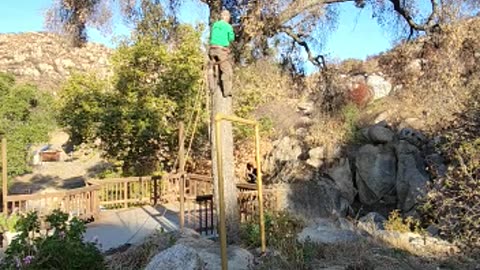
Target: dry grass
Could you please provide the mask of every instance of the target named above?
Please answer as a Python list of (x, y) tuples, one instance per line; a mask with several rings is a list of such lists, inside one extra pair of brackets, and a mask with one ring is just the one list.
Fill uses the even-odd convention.
[(178, 238), (178, 233), (162, 233), (160, 232), (153, 235), (148, 239), (140, 245), (131, 247), (127, 250), (123, 252), (112, 255), (107, 258), (107, 263), (108, 269), (115, 270), (130, 270), (143, 269), (150, 261), (153, 257), (162, 251), (170, 247), (175, 243)]
[(471, 270), (476, 269), (477, 265), (475, 261), (461, 256), (456, 257), (442, 256), (432, 257), (428, 256), (416, 255), (403, 248), (401, 245), (394, 246), (378, 240), (367, 239), (363, 239), (356, 242), (325, 245), (312, 245), (306, 249), (310, 249), (307, 252), (309, 263), (301, 267), (296, 264), (286, 261), (284, 257), (280, 256), (269, 255), (261, 259), (259, 264), (254, 268), (261, 270), (274, 269), (297, 270), (301, 269), (364, 270), (410, 270), (414, 269), (431, 270), (446, 269), (453, 270)]

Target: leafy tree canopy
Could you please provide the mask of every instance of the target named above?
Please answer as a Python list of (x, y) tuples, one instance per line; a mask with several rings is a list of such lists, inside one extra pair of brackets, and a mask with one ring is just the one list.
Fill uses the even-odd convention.
[[(176, 131), (178, 121), (187, 119), (197, 107), (195, 103), (199, 94), (202, 75), (203, 57), (199, 45), (200, 33), (190, 26), (175, 24), (172, 20), (146, 16), (138, 21), (138, 28), (131, 40), (124, 41), (112, 57), (115, 74), (113, 83), (103, 81), (91, 75), (76, 75), (65, 85), (61, 100), (59, 119), (62, 124), (68, 128), (75, 144), (101, 139), (101, 146), (108, 157), (122, 162), (124, 174), (148, 174), (166, 165), (172, 152), (176, 150)], [(160, 7), (146, 5), (142, 8), (158, 9), (154, 12), (161, 12)], [(152, 27), (143, 28), (145, 24)]]
[[(480, 1), (474, 0), (331, 0), (273, 0), (263, 1), (241, 0), (195, 0), (206, 5), (210, 11), (209, 21), (212, 22), (217, 19), (222, 8), (227, 8), (232, 12), (237, 34), (237, 60), (252, 60), (269, 53), (270, 41), (273, 37), (277, 47), (281, 47), (282, 55), (293, 62), (304, 61), (301, 52), (305, 52), (309, 61), (321, 68), (324, 64), (323, 57), (317, 53), (325, 42), (327, 36), (339, 23), (339, 3), (351, 3), (360, 9), (367, 8), (372, 11), (372, 18), (392, 31), (392, 36), (402, 37), (413, 37), (423, 33), (429, 33), (438, 26), (470, 16), (480, 9)], [(47, 14), (46, 21), (48, 26), (70, 34), (78, 45), (86, 40), (86, 28), (88, 24), (97, 28), (106, 29), (110, 28), (113, 11), (118, 8), (127, 21), (136, 20), (140, 17), (156, 16), (156, 21), (162, 21), (164, 14), (152, 13), (153, 10), (145, 9), (145, 6), (162, 5), (169, 8), (174, 15), (179, 14), (179, 9), (185, 1), (173, 0), (89, 0), (85, 1), (63, 0), (57, 0)], [(148, 32), (148, 24), (138, 27)]]
[(30, 171), (28, 164), (28, 156), (29, 146), (36, 143), (48, 141), (48, 133), (52, 130), (55, 125), (53, 114), (51, 110), (52, 98), (48, 94), (41, 92), (35, 87), (30, 85), (16, 84), (13, 77), (6, 74), (0, 73), (0, 133), (7, 138), (8, 172), (9, 176), (16, 176)]

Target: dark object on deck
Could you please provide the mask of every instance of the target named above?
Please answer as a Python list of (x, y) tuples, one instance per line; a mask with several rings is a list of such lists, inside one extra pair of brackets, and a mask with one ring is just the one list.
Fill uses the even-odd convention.
[(254, 167), (251, 163), (247, 163), (247, 182), (250, 183), (256, 183), (257, 175), (257, 168)]
[(215, 225), (214, 224), (214, 213), (213, 198), (213, 194), (206, 195), (202, 195), (196, 196), (196, 201), (198, 205), (199, 209), (199, 227), (195, 229), (199, 234), (212, 235), (214, 234)]
[(48, 151), (44, 151), (40, 152), (41, 160), (43, 162), (56, 162), (60, 160), (60, 151), (56, 150), (46, 150)]

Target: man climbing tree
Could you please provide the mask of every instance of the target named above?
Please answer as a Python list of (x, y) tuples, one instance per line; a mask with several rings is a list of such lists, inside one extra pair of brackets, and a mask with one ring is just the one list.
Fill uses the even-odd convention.
[[(230, 61), (230, 45), (234, 40), (234, 36), (233, 27), (229, 24), (231, 17), (230, 12), (226, 10), (221, 12), (221, 19), (213, 24), (211, 32), (209, 53), (210, 59), (213, 65), (218, 65), (220, 70), (222, 88), (224, 97), (231, 96), (232, 94), (232, 80), (233, 74), (232, 65)], [(215, 81), (210, 75), (209, 82), (212, 92), (214, 89)]]
[[(211, 17), (221, 19), (212, 24), (211, 28), (210, 47), (209, 55), (211, 59), (220, 69), (220, 80), (214, 80), (211, 69), (209, 74), (209, 87), (211, 90), (211, 130), (215, 131), (215, 118), (216, 114), (232, 115), (232, 86), (233, 72), (232, 65), (230, 61), (230, 51), (229, 47), (234, 39), (233, 27), (229, 24), (231, 18), (230, 14), (227, 10), (221, 11), (214, 8)], [(239, 229), (239, 221), (237, 197), (237, 191), (234, 172), (233, 137), (232, 124), (227, 121), (223, 121), (220, 125), (221, 139), (220, 137), (223, 168), (224, 189), (225, 199), (226, 229), (227, 238), (230, 243), (234, 243), (238, 241)], [(220, 180), (218, 174), (218, 163), (216, 154), (215, 135), (213, 131), (211, 141), (212, 172), (214, 183), (214, 193), (217, 209), (219, 209), (219, 196), (218, 181)]]

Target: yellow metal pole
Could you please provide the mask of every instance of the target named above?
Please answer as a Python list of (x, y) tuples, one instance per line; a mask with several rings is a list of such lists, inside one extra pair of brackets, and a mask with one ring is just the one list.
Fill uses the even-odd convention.
[(215, 122), (215, 140), (216, 144), (217, 166), (218, 181), (219, 209), (219, 230), (220, 238), (221, 258), (222, 270), (228, 270), (227, 252), (226, 225), (224, 193), (224, 186), (223, 165), (222, 154), (221, 133), (220, 126), (221, 118), (217, 116)]
[(264, 215), (263, 202), (262, 179), (261, 165), (260, 156), (260, 142), (259, 125), (257, 122), (255, 125), (255, 144), (256, 156), (257, 178), (257, 187), (258, 197), (259, 209), (260, 225), (261, 247), (261, 251), (264, 252), (266, 251), (266, 245), (265, 228)]
[(180, 173), (180, 178), (179, 185), (180, 207), (179, 211), (180, 217), (180, 227), (182, 232), (184, 231), (185, 215), (185, 180), (184, 169), (185, 165), (184, 146), (184, 123), (180, 121), (179, 126), (179, 149), (178, 153), (179, 159), (179, 168), (178, 172)]
[(7, 170), (7, 142), (6, 138), (2, 138), (2, 188), (3, 208), (3, 213), (8, 215), (7, 210), (8, 212), (7, 202), (8, 188), (7, 183), (8, 185)]

